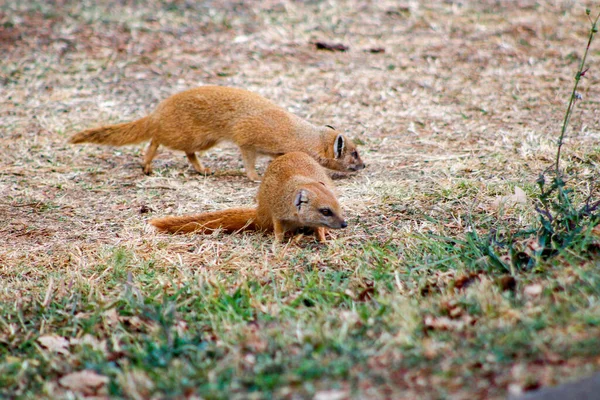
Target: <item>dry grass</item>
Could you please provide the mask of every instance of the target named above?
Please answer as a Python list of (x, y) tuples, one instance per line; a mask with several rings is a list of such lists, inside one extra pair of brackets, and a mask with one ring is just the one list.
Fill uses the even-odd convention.
[[(307, 267), (348, 273), (346, 288), (354, 299), (370, 285), (365, 272), (374, 261), (357, 250), (366, 243), (397, 246), (400, 251), (386, 261), (396, 273), (388, 289), (378, 288), (376, 299), (394, 310), (373, 331), (372, 368), (384, 370), (392, 391), (379, 390), (366, 372), (351, 389), (348, 378), (337, 380), (340, 390), (359, 390), (381, 398), (398, 392), (405, 396), (502, 396), (511, 384), (527, 388), (520, 367), (539, 385), (551, 384), (598, 369), (598, 358), (580, 356), (539, 365), (517, 355), (504, 367), (492, 368), (493, 379), (473, 373), (480, 383), (469, 382), (470, 366), (458, 378), (448, 375), (459, 358), (450, 358), (442, 374), (429, 374), (435, 368), (427, 361), (395, 370), (389, 368), (403, 356), (393, 348), (408, 341), (424, 349), (425, 361), (452, 351), (452, 345), (425, 338), (417, 345), (413, 335), (428, 310), (453, 299), (453, 292), (444, 292), (430, 302), (425, 296), (420, 307), (411, 300), (428, 279), (445, 288), (463, 271), (451, 269), (411, 275), (408, 254), (422, 246), (415, 234), (429, 232), (460, 236), (469, 228), (469, 215), (488, 220), (500, 214), (491, 205), (496, 197), (512, 194), (515, 185), (533, 195), (537, 175), (552, 163), (564, 108), (587, 32), (583, 5), (572, 1), (497, 1), (369, 2), (351, 1), (264, 1), (259, 3), (162, 1), (139, 4), (134, 1), (104, 2), (78, 1), (0, 3), (0, 241), (0, 301), (10, 305), (43, 300), (49, 291), (58, 300), (78, 287), (90, 296), (104, 296), (108, 303), (121, 295), (120, 282), (152, 272), (138, 287), (163, 287), (166, 293), (194, 282), (211, 282), (229, 293), (249, 282), (280, 282), (279, 290), (292, 301), (300, 289), (290, 277), (303, 275)], [(134, 146), (120, 148), (66, 145), (67, 137), (84, 128), (143, 117), (168, 95), (203, 84), (229, 85), (253, 90), (313, 122), (332, 125), (364, 143), (360, 148), (367, 170), (337, 182), (350, 225), (325, 247), (305, 240), (274, 251), (271, 238), (259, 235), (170, 236), (155, 233), (147, 224), (148, 218), (252, 204), (257, 187), (243, 176), (239, 152), (229, 145), (207, 152), (205, 164), (219, 173), (205, 178), (194, 173), (182, 153), (163, 150), (155, 161), (155, 175), (144, 177), (140, 165), (143, 148)], [(590, 190), (585, 183), (600, 175), (600, 155), (597, 105), (600, 92), (594, 50), (564, 154), (565, 163), (583, 197)], [(497, 311), (482, 329), (488, 333), (541, 314), (546, 302), (533, 300), (516, 314), (515, 305), (492, 288), (495, 277), (485, 276), (468, 289), (472, 299)], [(522, 283), (568, 282), (577, 272), (567, 265), (544, 276), (528, 275)], [(536, 218), (530, 204), (506, 210), (500, 217), (522, 227)], [(345, 53), (317, 51), (311, 41), (341, 42), (351, 48)], [(115, 250), (127, 253), (123, 278), (113, 277)], [(277, 316), (278, 302), (258, 302), (257, 309)], [(548, 335), (575, 341), (560, 323)], [(280, 330), (295, 330), (293, 321), (282, 320)], [(304, 390), (308, 393), (333, 386), (326, 382)], [(52, 324), (41, 325), (39, 335), (56, 331)], [(599, 309), (597, 297), (582, 313)], [(386, 335), (382, 334), (390, 324), (400, 324)], [(382, 46), (385, 53), (368, 52)], [(271, 328), (261, 325), (267, 338)]]

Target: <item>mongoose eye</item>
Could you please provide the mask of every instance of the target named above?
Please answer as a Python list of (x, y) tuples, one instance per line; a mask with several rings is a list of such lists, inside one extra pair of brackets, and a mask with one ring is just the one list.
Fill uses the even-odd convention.
[(322, 208), (324, 209), (320, 209), (321, 214), (325, 216), (331, 216), (333, 215), (332, 211), (328, 208)]
[(352, 157), (357, 158), (358, 158), (358, 154), (356, 150), (351, 153)]

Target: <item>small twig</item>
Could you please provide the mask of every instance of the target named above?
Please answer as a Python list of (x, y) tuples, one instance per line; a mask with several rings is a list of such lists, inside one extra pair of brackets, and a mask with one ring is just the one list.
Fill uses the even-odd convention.
[(577, 90), (581, 77), (584, 76), (588, 69), (584, 69), (587, 56), (595, 34), (598, 31), (597, 24), (600, 17), (600, 12), (593, 22), (589, 16), (591, 11), (587, 8), (586, 13), (592, 24), (586, 49), (582, 58), (579, 69), (576, 74), (574, 87), (570, 97), (570, 99), (564, 119), (559, 140), (555, 165), (556, 175), (558, 176), (560, 172), (559, 166), (561, 151), (565, 134), (569, 124), (571, 115), (575, 105), (575, 100), (579, 98)]
[(43, 308), (47, 308), (51, 301), (53, 296), (54, 284), (53, 278), (50, 278), (50, 280), (48, 286), (43, 303), (42, 304)]
[(42, 204), (44, 202), (38, 201), (40, 202), (35, 202), (22, 204), (8, 203), (4, 202), (0, 202), (0, 204), (9, 206), (14, 207), (36, 207)]
[(157, 189), (174, 190), (178, 190), (176, 189), (178, 188), (161, 185), (147, 186), (137, 185), (138, 188), (145, 189)]

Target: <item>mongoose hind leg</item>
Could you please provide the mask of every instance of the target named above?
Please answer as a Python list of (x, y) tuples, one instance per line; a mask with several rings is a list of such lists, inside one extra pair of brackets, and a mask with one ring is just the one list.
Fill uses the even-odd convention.
[(208, 168), (203, 166), (201, 162), (198, 159), (195, 153), (193, 152), (186, 152), (186, 155), (189, 161), (197, 172), (201, 174), (205, 174), (206, 175), (211, 174), (211, 170)]
[(240, 148), (244, 165), (245, 170), (247, 175), (250, 180), (255, 181), (259, 181), (260, 179), (256, 171), (255, 165), (256, 157), (256, 150), (252, 148), (244, 147)]
[(148, 146), (144, 157), (143, 172), (147, 175), (153, 174), (152, 173), (152, 161), (156, 154), (159, 144), (156, 140), (151, 140), (150, 144)]

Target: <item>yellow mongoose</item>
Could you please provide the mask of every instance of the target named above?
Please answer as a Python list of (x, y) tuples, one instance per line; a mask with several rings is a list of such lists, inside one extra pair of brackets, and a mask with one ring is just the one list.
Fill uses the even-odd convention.
[(185, 152), (195, 170), (203, 174), (211, 173), (197, 158), (195, 153), (207, 150), (222, 141), (230, 141), (239, 146), (247, 176), (252, 180), (259, 180), (254, 166), (257, 153), (274, 157), (294, 151), (301, 151), (307, 153), (323, 166), (338, 171), (357, 171), (365, 167), (357, 151), (355, 144), (331, 127), (318, 127), (287, 111), (257, 94), (242, 89), (216, 86), (203, 86), (176, 94), (161, 102), (152, 114), (132, 122), (105, 126), (80, 132), (70, 138), (70, 143), (97, 143), (117, 146), (138, 143), (151, 140), (144, 158), (143, 169), (146, 174), (152, 173), (151, 163), (160, 145)]
[(344, 216), (335, 194), (333, 184), (323, 168), (304, 152), (290, 152), (276, 159), (268, 166), (258, 191), (256, 208), (236, 208), (188, 216), (159, 218), (149, 222), (160, 230), (172, 233), (186, 233), (193, 232), (208, 233), (218, 229), (228, 232), (247, 230), (274, 231), (277, 240), (282, 241), (286, 231), (292, 231), (305, 227), (313, 229), (318, 241), (325, 241), (326, 228), (339, 229), (347, 226)]

